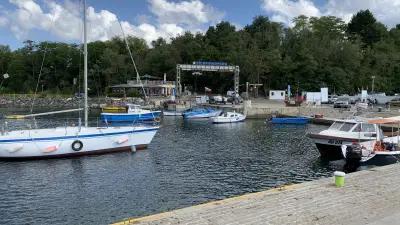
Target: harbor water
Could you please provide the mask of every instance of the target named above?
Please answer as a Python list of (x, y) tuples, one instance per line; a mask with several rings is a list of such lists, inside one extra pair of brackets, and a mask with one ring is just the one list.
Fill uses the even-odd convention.
[[(285, 184), (308, 181), (332, 175), (337, 166), (319, 160), (319, 154), (312, 141), (306, 137), (306, 133), (319, 131), (327, 127), (315, 125), (290, 126), (265, 124), (264, 120), (248, 120), (242, 123), (213, 125), (206, 121), (184, 121), (178, 118), (164, 118), (162, 126), (147, 150), (132, 153), (128, 152), (75, 158), (14, 162), (0, 161), (0, 224), (107, 224), (129, 217), (147, 215), (247, 193), (259, 191)], [(25, 121), (16, 121), (14, 125), (10, 122), (8, 126), (25, 126)], [(52, 124), (53, 117), (39, 122)]]

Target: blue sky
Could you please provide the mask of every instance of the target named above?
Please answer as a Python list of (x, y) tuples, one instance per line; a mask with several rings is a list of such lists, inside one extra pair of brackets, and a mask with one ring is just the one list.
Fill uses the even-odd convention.
[[(345, 21), (349, 21), (354, 13), (362, 9), (370, 9), (381, 22), (390, 27), (400, 22), (400, 0), (382, 0), (378, 1), (372, 0), (87, 0), (88, 9), (89, 35), (89, 40), (106, 40), (121, 34), (117, 20), (121, 21), (124, 31), (130, 35), (134, 35), (143, 38), (149, 43), (160, 36), (167, 39), (181, 34), (186, 31), (197, 32), (204, 32), (209, 26), (217, 23), (222, 20), (229, 21), (240, 28), (250, 23), (255, 16), (260, 15), (268, 16), (273, 21), (281, 22), (287, 26), (291, 26), (291, 19), (302, 14), (309, 16), (317, 16), (332, 15), (340, 17)], [(38, 41), (47, 40), (56, 41), (81, 42), (82, 27), (80, 20), (80, 0), (0, 0), (0, 44), (10, 45), (13, 50), (22, 46), (22, 42), (27, 39)]]

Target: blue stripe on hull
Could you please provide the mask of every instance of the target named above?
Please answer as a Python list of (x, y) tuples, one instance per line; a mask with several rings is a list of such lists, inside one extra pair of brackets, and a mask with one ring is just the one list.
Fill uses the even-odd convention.
[(104, 122), (126, 122), (143, 121), (147, 121), (152, 120), (155, 118), (160, 117), (161, 113), (159, 112), (153, 112), (155, 113), (137, 114), (127, 114), (123, 115), (119, 114), (114, 115), (110, 114), (101, 114), (101, 120)]
[(95, 134), (84, 135), (74, 136), (62, 136), (58, 137), (42, 138), (32, 138), (18, 139), (4, 140), (0, 140), (0, 143), (8, 143), (19, 142), (38, 141), (58, 140), (72, 139), (81, 138), (88, 138), (102, 136), (111, 136), (125, 134), (135, 133), (144, 132), (148, 132), (158, 130), (158, 128), (152, 128), (150, 129), (140, 130), (136, 130), (120, 132), (109, 133)]

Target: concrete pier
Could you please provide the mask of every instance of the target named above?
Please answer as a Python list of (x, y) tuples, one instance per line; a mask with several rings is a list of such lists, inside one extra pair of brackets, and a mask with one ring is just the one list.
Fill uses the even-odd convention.
[(304, 183), (285, 186), (261, 192), (248, 194), (219, 201), (212, 202), (145, 217), (128, 219), (117, 223), (118, 225), (127, 224), (214, 224), (268, 224), (272, 225), (293, 224), (315, 224), (372, 225), (384, 224), (389, 225), (399, 224), (400, 218), (400, 164), (383, 167), (379, 167), (346, 175), (345, 186), (341, 188), (334, 187), (334, 178), (332, 177)]

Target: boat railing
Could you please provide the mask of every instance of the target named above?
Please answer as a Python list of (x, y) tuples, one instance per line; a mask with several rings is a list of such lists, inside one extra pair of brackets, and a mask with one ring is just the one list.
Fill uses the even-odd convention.
[[(50, 118), (42, 118), (38, 118), (20, 119), (3, 119), (0, 123), (1, 124), (0, 133), (2, 135), (6, 135), (9, 131), (24, 130), (30, 130), (51, 128), (55, 128), (78, 127), (79, 131), (82, 129), (83, 125), (82, 120), (79, 118), (64, 117)], [(94, 127), (102, 127), (106, 128), (110, 127), (133, 126), (159, 126), (160, 121), (156, 120), (150, 121), (141, 121), (137, 120), (129, 122), (123, 123), (115, 123), (103, 122), (100, 117), (89, 117), (89, 126)]]

